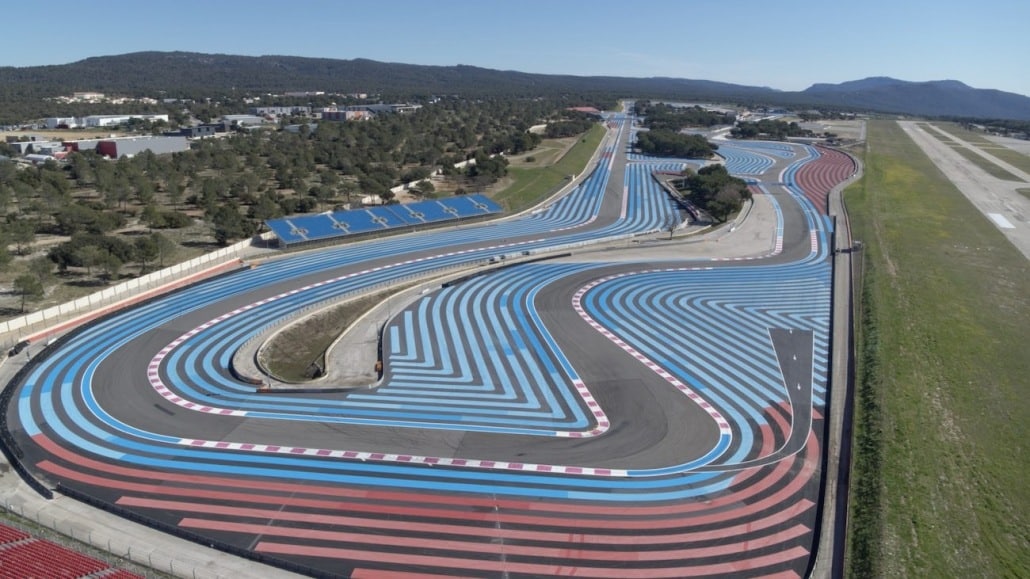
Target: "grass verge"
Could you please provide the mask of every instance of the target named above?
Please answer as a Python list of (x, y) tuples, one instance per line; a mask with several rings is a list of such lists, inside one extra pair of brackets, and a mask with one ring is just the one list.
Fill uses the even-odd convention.
[(1014, 175), (1000, 166), (967, 147), (959, 146), (954, 148), (954, 150), (968, 160), (989, 174), (1001, 180), (1016, 182), (1022, 182), (1022, 179)]
[(304, 382), (309, 380), (308, 369), (315, 362), (322, 368), (326, 367), (325, 354), (334, 341), (364, 314), (394, 294), (407, 289), (410, 284), (388, 290), (360, 297), (322, 311), (288, 327), (271, 338), (262, 351), (262, 361), (266, 369), (274, 376), (286, 382)]
[(1030, 568), (1030, 485), (1025, 484), (1027, 437), (1030, 433), (1030, 399), (1024, 394), (1030, 361), (1026, 353), (1030, 313), (1025, 291), (1030, 285), (1030, 268), (1026, 259), (973, 207), (893, 121), (869, 122), (865, 178), (846, 192), (854, 237), (864, 242), (863, 306), (856, 402), (854, 483), (850, 526), (849, 575), (857, 577), (1023, 577)]
[[(949, 133), (975, 145), (982, 150), (1024, 172), (1030, 173), (1030, 156), (1024, 154), (993, 141), (978, 133), (966, 129), (957, 124), (940, 124), (939, 127)], [(935, 131), (931, 131), (936, 134), (940, 134)]]
[(1017, 187), (1016, 192), (1024, 196), (1025, 197), (1030, 198), (1030, 188), (1018, 188)]
[(507, 212), (514, 213), (524, 210), (542, 201), (567, 183), (570, 175), (581, 173), (584, 169), (603, 138), (606, 129), (599, 124), (593, 127), (563, 156), (554, 164), (548, 167), (532, 168), (509, 167), (508, 173), (513, 179), (512, 184), (492, 197), (493, 199), (504, 207)]

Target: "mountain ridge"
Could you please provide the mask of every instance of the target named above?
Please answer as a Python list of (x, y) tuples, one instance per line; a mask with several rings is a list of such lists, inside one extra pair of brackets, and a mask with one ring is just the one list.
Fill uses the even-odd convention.
[(615, 94), (625, 97), (716, 100), (749, 104), (841, 109), (914, 115), (1030, 120), (1030, 97), (991, 89), (976, 89), (956, 80), (912, 82), (881, 76), (837, 83), (817, 83), (804, 90), (795, 92), (717, 81), (663, 77), (642, 78), (610, 76), (549, 75), (460, 64), (448, 66), (382, 62), (365, 58), (337, 59), (274, 55), (248, 56), (186, 52), (146, 51), (116, 55), (90, 57), (68, 64), (27, 67), (0, 67), (0, 102), (13, 98), (49, 96), (89, 90), (143, 95), (162, 92), (170, 95), (207, 92), (213, 93), (323, 90), (328, 92), (425, 95), (458, 94), (476, 95), (495, 94), (531, 96), (543, 93), (580, 94)]

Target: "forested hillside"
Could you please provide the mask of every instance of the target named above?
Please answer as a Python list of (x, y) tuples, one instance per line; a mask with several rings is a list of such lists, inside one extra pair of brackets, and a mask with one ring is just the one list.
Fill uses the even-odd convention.
[(1030, 119), (1030, 100), (1027, 96), (969, 87), (957, 81), (910, 82), (880, 78), (835, 85), (819, 84), (798, 93), (705, 80), (666, 78), (635, 78), (603, 76), (549, 75), (466, 66), (430, 66), (380, 62), (364, 59), (347, 60), (280, 56), (245, 56), (175, 52), (142, 52), (89, 58), (69, 64), (20, 68), (0, 66), (0, 104), (21, 106), (44, 97), (89, 90), (138, 95), (196, 98), (232, 94), (296, 91), (357, 92), (382, 95), (388, 100), (393, 96), (464, 95), (553, 96), (572, 95), (610, 100), (619, 97), (710, 101), (868, 111), (922, 115), (947, 115), (974, 118)]

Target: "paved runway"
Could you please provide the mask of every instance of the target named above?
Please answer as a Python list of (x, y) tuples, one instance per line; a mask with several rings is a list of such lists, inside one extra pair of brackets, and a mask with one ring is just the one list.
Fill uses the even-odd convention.
[[(280, 317), (399, 278), (484, 262), (499, 254), (533, 252), (667, 230), (682, 214), (649, 175), (687, 164), (636, 156), (626, 164), (630, 122), (612, 117), (613, 132), (596, 171), (569, 195), (524, 218), (299, 254), (177, 292), (85, 327), (51, 347), (18, 379), (6, 419), (32, 473), (140, 516), (282, 565), (299, 565), (311, 573), (361, 577), (388, 571), (418, 575), (683, 577), (716, 574), (803, 576), (812, 553), (827, 382), (830, 275), (827, 222), (820, 209), (816, 184), (846, 172), (839, 160), (814, 148), (776, 143), (734, 143), (731, 162), (764, 183), (761, 203), (776, 216), (772, 232), (752, 253), (669, 258), (670, 244), (638, 243), (635, 247), (509, 267), (428, 293), (394, 314), (383, 332), (386, 375), (376, 390), (314, 395), (261, 394), (233, 379), (226, 366), (237, 349)], [(742, 242), (720, 233), (720, 247)]]

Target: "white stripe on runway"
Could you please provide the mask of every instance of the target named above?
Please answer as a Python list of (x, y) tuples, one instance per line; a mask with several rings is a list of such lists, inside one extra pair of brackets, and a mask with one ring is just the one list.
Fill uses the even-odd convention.
[(1015, 226), (1010, 222), (1002, 215), (997, 213), (987, 213), (988, 217), (994, 221), (998, 227), (1005, 229), (1015, 229)]

